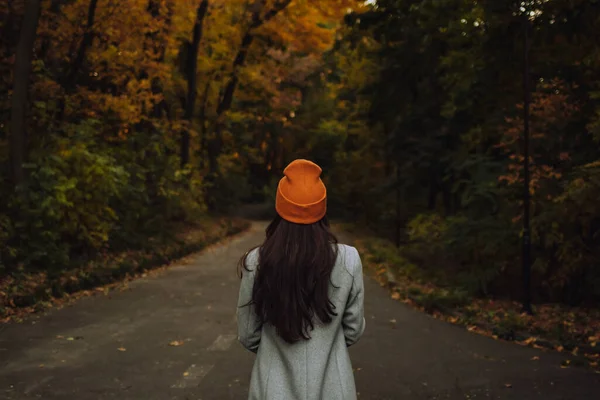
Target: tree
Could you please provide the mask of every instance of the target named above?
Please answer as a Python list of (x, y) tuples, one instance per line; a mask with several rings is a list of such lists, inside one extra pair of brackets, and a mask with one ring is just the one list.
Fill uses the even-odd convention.
[(41, 12), (41, 2), (38, 0), (27, 0), (22, 26), (16, 53), (11, 111), (11, 153), (12, 177), (14, 185), (18, 185), (23, 182), (24, 176), (23, 164), (26, 160), (27, 156), (27, 139), (25, 127), (25, 122), (27, 99), (34, 43), (39, 19)]
[(181, 133), (181, 165), (183, 169), (189, 161), (190, 151), (190, 137), (189, 128), (193, 121), (195, 107), (197, 94), (197, 61), (203, 30), (203, 24), (208, 8), (209, 4), (208, 0), (202, 0), (197, 8), (196, 19), (193, 29), (192, 42), (185, 43), (186, 49), (186, 76), (188, 84), (184, 118), (189, 125), (183, 129)]

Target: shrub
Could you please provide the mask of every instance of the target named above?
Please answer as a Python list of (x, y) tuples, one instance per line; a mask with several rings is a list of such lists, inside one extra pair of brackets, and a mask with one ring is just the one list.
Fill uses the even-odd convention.
[(14, 226), (13, 245), (20, 253), (15, 257), (26, 265), (50, 268), (68, 263), (71, 253), (83, 253), (102, 248), (108, 241), (110, 232), (114, 229), (117, 223), (117, 217), (114, 209), (110, 207), (110, 199), (118, 195), (127, 182), (128, 175), (122, 167), (118, 166), (114, 158), (106, 154), (96, 151), (84, 143), (68, 144), (59, 140), (51, 151), (33, 158), (36, 162), (27, 165), (28, 179), (24, 185), (18, 188), (10, 204), (13, 215)]

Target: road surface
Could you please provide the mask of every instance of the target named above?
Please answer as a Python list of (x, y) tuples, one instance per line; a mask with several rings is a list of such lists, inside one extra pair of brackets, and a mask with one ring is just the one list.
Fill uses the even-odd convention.
[[(0, 399), (94, 400), (98, 399), (191, 400), (226, 399), (245, 399), (254, 355), (244, 350), (236, 341), (235, 309), (239, 281), (234, 270), (239, 256), (262, 240), (265, 223), (256, 222), (250, 231), (195, 256), (190, 263), (173, 267), (158, 276), (142, 278), (131, 283), (128, 289), (82, 299), (70, 306), (30, 318), (25, 323), (0, 325)], [(388, 293), (372, 280), (365, 281), (367, 329), (361, 341), (350, 350), (360, 399), (500, 399), (589, 400), (600, 399), (600, 375), (578, 368), (561, 369), (559, 365), (565, 355), (526, 348), (480, 336), (417, 312), (389, 297)]]

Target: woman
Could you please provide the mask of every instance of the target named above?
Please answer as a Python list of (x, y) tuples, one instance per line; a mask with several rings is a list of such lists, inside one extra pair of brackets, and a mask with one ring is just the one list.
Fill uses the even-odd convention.
[(278, 185), (275, 208), (278, 214), (266, 230), (266, 238), (263, 244), (247, 253), (241, 260), (241, 272), (242, 278), (237, 311), (238, 338), (245, 348), (257, 354), (251, 378), (249, 400), (314, 400), (357, 399), (352, 367), (347, 348), (357, 342), (365, 329), (363, 305), (364, 296), (361, 260), (356, 248), (339, 244), (331, 232), (326, 217), (326, 189), (320, 177), (322, 169), (312, 162), (300, 159), (288, 164)]

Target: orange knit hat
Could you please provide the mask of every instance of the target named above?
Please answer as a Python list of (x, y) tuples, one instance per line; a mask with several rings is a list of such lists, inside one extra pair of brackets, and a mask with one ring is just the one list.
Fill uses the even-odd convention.
[(284, 176), (280, 181), (277, 190), (275, 207), (278, 214), (284, 219), (290, 222), (301, 224), (311, 224), (317, 222), (325, 216), (326, 212), (326, 188), (320, 177), (322, 170), (318, 165), (310, 161), (302, 159), (297, 159), (289, 164), (284, 170)]

